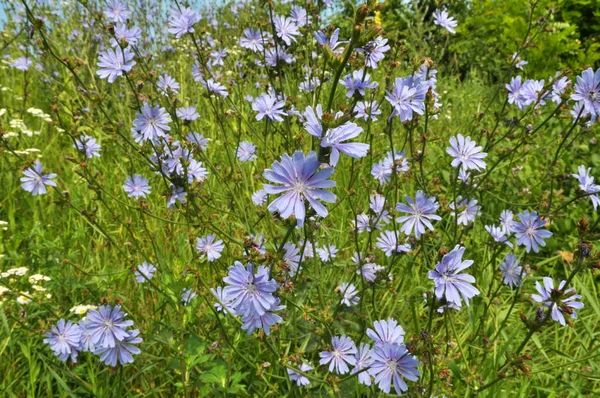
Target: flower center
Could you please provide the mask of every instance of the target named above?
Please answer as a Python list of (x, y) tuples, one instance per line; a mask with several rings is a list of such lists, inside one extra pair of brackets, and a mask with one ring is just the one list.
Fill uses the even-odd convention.
[(298, 180), (292, 185), (292, 191), (296, 193), (297, 194), (303, 194), (307, 191), (307, 187), (304, 181)]

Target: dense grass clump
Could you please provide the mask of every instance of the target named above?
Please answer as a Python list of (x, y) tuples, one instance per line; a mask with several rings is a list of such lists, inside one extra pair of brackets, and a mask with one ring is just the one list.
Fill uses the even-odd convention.
[(0, 371), (0, 396), (381, 396), (595, 396), (600, 393), (598, 255), (600, 152), (599, 147), (600, 77), (593, 22), (571, 13), (589, 6), (532, 0), (527, 3), (478, 1), (426, 2), (245, 1), (216, 4), (181, 1), (82, 0), (69, 2), (21, 0), (2, 4), (7, 16), (2, 28), (0, 79)]

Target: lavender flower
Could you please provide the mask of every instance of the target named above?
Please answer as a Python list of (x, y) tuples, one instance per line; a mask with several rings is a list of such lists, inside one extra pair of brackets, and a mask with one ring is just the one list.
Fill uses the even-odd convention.
[(510, 83), (505, 86), (508, 92), (508, 103), (517, 105), (518, 109), (522, 110), (529, 104), (526, 98), (522, 89), (523, 85), (522, 84), (522, 80), (521, 76), (517, 76), (512, 78)]
[(434, 24), (440, 26), (444, 28), (451, 33), (454, 34), (456, 33), (454, 29), (457, 25), (457, 21), (452, 17), (449, 16), (448, 12), (444, 10), (436, 9), (434, 17)]
[(285, 105), (285, 101), (283, 101), (274, 96), (267, 94), (262, 94), (253, 101), (252, 105), (252, 109), (258, 113), (255, 119), (259, 121), (266, 117), (270, 121), (275, 121), (282, 122), (283, 120), (283, 116), (287, 115), (283, 109)]
[(157, 270), (155, 266), (144, 261), (141, 265), (138, 266), (136, 271), (135, 272), (136, 281), (139, 283), (144, 283), (149, 280), (153, 278), (154, 274)]
[(164, 108), (159, 105), (155, 106), (151, 106), (144, 102), (140, 112), (136, 114), (136, 119), (133, 123), (134, 129), (140, 133), (144, 140), (156, 141), (159, 137), (164, 137), (168, 134), (166, 132), (171, 130), (169, 125), (171, 119), (165, 108)]
[(208, 261), (211, 262), (221, 257), (221, 253), (224, 249), (223, 240), (216, 240), (216, 235), (210, 234), (197, 239), (196, 249), (201, 254), (201, 258), (207, 257)]
[(285, 42), (287, 46), (290, 46), (292, 41), (296, 42), (296, 36), (301, 35), (296, 24), (292, 19), (284, 16), (276, 16), (273, 20), (277, 36)]
[(352, 75), (348, 74), (340, 82), (347, 90), (346, 97), (351, 98), (357, 91), (361, 96), (365, 96), (365, 89), (372, 89), (378, 87), (378, 82), (371, 82), (371, 78), (369, 74), (365, 74), (364, 70), (360, 69), (362, 70), (353, 71)]
[(267, 66), (275, 67), (281, 63), (290, 64), (295, 62), (295, 58), (291, 55), (283, 48), (281, 46), (276, 48), (271, 48), (266, 51), (265, 58), (265, 62)]
[(369, 149), (369, 144), (350, 142), (344, 142), (356, 137), (362, 133), (363, 129), (352, 122), (348, 122), (338, 127), (328, 130), (326, 134), (321, 141), (321, 147), (331, 147), (332, 149), (330, 156), (330, 163), (332, 167), (336, 166), (339, 160), (340, 152), (341, 152), (353, 158), (360, 158), (365, 157)]
[(104, 10), (104, 14), (108, 19), (110, 21), (116, 23), (125, 23), (131, 17), (131, 13), (127, 7), (125, 3), (120, 0), (107, 0), (107, 6)]
[(227, 97), (228, 93), (225, 86), (215, 81), (215, 80), (211, 78), (207, 80), (202, 79), (201, 82), (202, 85), (207, 88), (207, 90), (223, 97)]
[(335, 202), (336, 196), (332, 193), (321, 189), (335, 187), (335, 181), (327, 180), (333, 174), (334, 168), (326, 168), (318, 171), (320, 165), (315, 152), (310, 152), (306, 157), (302, 152), (298, 151), (291, 157), (285, 153), (281, 158), (281, 162), (275, 161), (271, 168), (264, 171), (263, 176), (269, 181), (280, 184), (279, 186), (264, 184), (263, 189), (269, 194), (284, 194), (273, 201), (268, 208), (271, 212), (278, 211), (283, 219), (287, 219), (294, 213), (299, 227), (303, 225), (306, 213), (305, 202), (306, 200), (319, 216), (326, 217), (328, 212), (324, 205), (316, 201), (319, 199), (331, 203)]
[(161, 94), (165, 95), (169, 95), (170, 93), (177, 94), (179, 93), (180, 86), (178, 82), (172, 77), (166, 73), (165, 73), (158, 77), (157, 86), (159, 87)]
[(600, 115), (600, 69), (595, 71), (591, 68), (586, 69), (588, 70), (583, 71), (581, 75), (577, 77), (577, 82), (574, 87), (574, 92), (571, 96), (571, 99), (584, 104), (584, 109), (595, 118)]
[(93, 158), (94, 156), (99, 157), (100, 153), (101, 145), (97, 143), (96, 139), (92, 137), (87, 135), (83, 135), (75, 139), (75, 143), (74, 148), (84, 153), (87, 158)]
[[(572, 176), (578, 180), (580, 190), (587, 194), (600, 193), (600, 185), (594, 184), (594, 177), (590, 175), (591, 173), (591, 168), (586, 169), (584, 165), (580, 165), (578, 168), (578, 174), (572, 174)], [(600, 200), (598, 196), (594, 194), (589, 196), (595, 211), (600, 204)]]
[(207, 150), (208, 146), (209, 139), (205, 138), (203, 135), (196, 132), (191, 132), (186, 136), (186, 140), (193, 144), (202, 150)]
[(275, 298), (275, 301), (271, 305), (268, 311), (261, 315), (255, 312), (246, 313), (242, 317), (242, 330), (246, 330), (249, 336), (257, 329), (263, 329), (266, 336), (270, 335), (270, 328), (276, 324), (282, 322), (283, 320), (280, 316), (274, 313), (274, 311), (279, 311), (285, 309), (287, 306), (280, 306), (280, 298)]
[(392, 231), (383, 231), (377, 239), (376, 246), (382, 250), (388, 258), (394, 254), (398, 254), (402, 252), (409, 252), (411, 248), (410, 244), (398, 244), (398, 238), (396, 233)]
[(344, 336), (334, 336), (332, 339), (332, 351), (324, 351), (319, 353), (321, 366), (329, 363), (329, 373), (334, 371), (338, 374), (345, 374), (349, 372), (349, 368), (348, 365), (355, 365), (356, 361), (355, 354), (358, 352), (355, 344), (350, 337)]
[(335, 54), (342, 50), (341, 46), (347, 42), (338, 40), (339, 38), (340, 28), (336, 28), (329, 38), (323, 31), (317, 31), (313, 33), (319, 45), (329, 47)]
[(194, 33), (194, 29), (193, 27), (200, 19), (200, 15), (188, 7), (183, 7), (180, 12), (177, 8), (171, 9), (171, 19), (169, 22), (169, 33), (174, 34), (178, 38), (187, 33)]
[(430, 85), (411, 76), (407, 78), (396, 78), (394, 86), (392, 91), (386, 91), (386, 99), (394, 108), (393, 116), (399, 116), (401, 122), (413, 120), (414, 113), (421, 115), (425, 112), (425, 97)]
[(109, 83), (113, 83), (116, 79), (118, 77), (130, 71), (136, 63), (133, 59), (135, 55), (127, 48), (114, 50), (109, 48), (106, 51), (99, 54), (98, 67), (99, 68), (96, 73), (103, 79), (107, 79)]
[(362, 276), (366, 281), (370, 282), (374, 282), (377, 277), (377, 273), (381, 272), (385, 270), (385, 268), (381, 266), (374, 263), (366, 263), (359, 268), (356, 273)]
[(372, 362), (369, 370), (369, 374), (375, 377), (375, 381), (378, 385), (379, 389), (386, 393), (390, 392), (392, 382), (393, 382), (396, 393), (400, 394), (409, 388), (403, 378), (413, 381), (417, 381), (420, 374), (417, 368), (420, 363), (416, 358), (409, 353), (404, 345), (396, 345), (387, 343), (382, 346), (375, 346), (370, 355)]
[(257, 191), (252, 194), (252, 200), (255, 205), (260, 206), (265, 205), (266, 201), (267, 194), (264, 189), (262, 189)]
[(377, 69), (378, 63), (382, 61), (385, 57), (385, 53), (390, 50), (390, 46), (387, 45), (388, 39), (384, 39), (380, 36), (377, 38), (369, 42), (363, 47), (356, 50), (356, 51), (365, 55), (365, 65), (370, 68)]
[(111, 348), (115, 347), (117, 343), (129, 337), (129, 333), (126, 330), (126, 328), (133, 325), (133, 321), (123, 319), (128, 315), (121, 311), (121, 306), (117, 305), (113, 307), (109, 305), (104, 305), (89, 311), (85, 319), (85, 328), (89, 333), (90, 344), (100, 348)]
[(529, 63), (526, 61), (521, 59), (516, 51), (512, 56), (512, 61), (516, 61), (515, 66), (515, 68), (522, 70), (523, 70), (523, 66), (527, 65)]
[(351, 374), (358, 374), (358, 379), (361, 384), (369, 386), (372, 384), (372, 380), (368, 370), (374, 361), (371, 358), (371, 348), (369, 344), (361, 343), (355, 356), (356, 358), (356, 366), (352, 369)]
[[(289, 368), (287, 368), (287, 372), (289, 376), (290, 381), (295, 381), (298, 387), (309, 385), (310, 384), (310, 380), (306, 377), (295, 371)], [(313, 368), (313, 367), (305, 363), (302, 363), (299, 369), (303, 372), (307, 372), (314, 369)]]
[(451, 164), (454, 168), (461, 166), (466, 170), (478, 170), (486, 168), (486, 164), (483, 160), (487, 155), (487, 153), (482, 152), (482, 146), (476, 146), (476, 143), (469, 137), (464, 138), (460, 133), (458, 136), (449, 138), (451, 147), (446, 148), (446, 152), (454, 158)]
[(436, 265), (434, 270), (430, 270), (428, 274), (429, 279), (433, 279), (435, 286), (435, 294), (438, 300), (444, 297), (447, 301), (455, 304), (456, 306), (461, 307), (461, 295), (468, 307), (470, 298), (480, 294), (479, 290), (470, 284), (475, 283), (475, 279), (472, 275), (458, 273), (469, 267), (473, 264), (473, 260), (461, 260), (465, 249), (458, 244), (452, 251), (443, 256), (441, 261)]
[(357, 118), (361, 118), (367, 121), (369, 120), (376, 121), (378, 120), (376, 116), (381, 114), (381, 110), (379, 110), (379, 104), (375, 101), (367, 102), (359, 101), (356, 105), (355, 110)]
[(404, 341), (404, 337), (405, 333), (404, 329), (400, 326), (396, 320), (392, 318), (388, 318), (387, 320), (383, 320), (375, 321), (374, 324), (373, 329), (368, 328), (366, 332), (367, 336), (373, 340), (374, 340), (376, 345), (382, 346), (386, 344), (401, 345)]
[(564, 76), (554, 82), (552, 86), (551, 98), (554, 103), (559, 104), (562, 102), (562, 97), (567, 87), (570, 83), (567, 77), (565, 76)]
[(336, 291), (340, 293), (343, 297), (340, 303), (345, 305), (349, 307), (358, 304), (360, 297), (357, 296), (358, 292), (353, 284), (345, 282), (336, 288)]
[(10, 63), (10, 66), (16, 69), (23, 71), (27, 71), (32, 64), (34, 62), (30, 59), (25, 57), (19, 57)]
[(118, 363), (122, 365), (133, 363), (134, 360), (133, 355), (137, 355), (141, 353), (141, 350), (134, 345), (140, 343), (144, 340), (138, 336), (140, 332), (137, 330), (126, 331), (127, 335), (124, 339), (116, 342), (114, 347), (100, 347), (95, 349), (94, 354), (99, 355), (102, 362), (113, 367), (117, 366)]
[(514, 232), (515, 232), (515, 222), (513, 219), (513, 213), (509, 210), (503, 210), (500, 215), (500, 225), (502, 229), (503, 232), (508, 235)]
[(563, 327), (566, 323), (564, 313), (570, 314), (573, 319), (577, 319), (577, 314), (576, 309), (580, 309), (584, 307), (583, 302), (576, 301), (583, 297), (577, 293), (573, 287), (563, 291), (566, 284), (565, 280), (561, 281), (557, 289), (554, 288), (554, 282), (552, 278), (548, 277), (543, 277), (543, 285), (536, 281), (536, 288), (539, 294), (532, 294), (531, 296), (536, 302), (543, 303), (544, 306), (551, 309), (551, 316), (553, 320), (559, 322)]
[(33, 196), (47, 194), (46, 186), (57, 186), (56, 182), (51, 179), (58, 177), (54, 173), (42, 174), (43, 170), (42, 162), (36, 161), (33, 167), (28, 168), (23, 173), (24, 177), (19, 178), (22, 182), (21, 186), (25, 191), (30, 192)]
[(453, 216), (457, 216), (457, 209), (463, 209), (458, 215), (457, 223), (461, 225), (467, 226), (469, 222), (474, 222), (476, 217), (482, 213), (480, 212), (481, 206), (477, 205), (478, 201), (474, 199), (469, 199), (471, 200), (464, 199), (464, 201), (460, 195), (455, 199), (458, 204), (456, 207), (454, 201), (449, 204), (450, 209), (455, 210), (450, 214)]
[(197, 297), (197, 293), (190, 288), (183, 288), (181, 291), (181, 301), (184, 306), (185, 306), (189, 305), (194, 298)]
[(550, 238), (553, 234), (549, 231), (541, 229), (547, 225), (545, 221), (540, 219), (535, 211), (531, 212), (531, 213), (527, 210), (518, 215), (520, 221), (515, 224), (514, 230), (518, 245), (524, 245), (528, 253), (533, 249), (534, 253), (539, 253), (539, 246), (543, 247), (546, 245), (543, 239)]
[(384, 159), (374, 164), (371, 171), (371, 175), (383, 185), (389, 183), (391, 177), (394, 173), (407, 172), (409, 169), (408, 162), (403, 152), (396, 151), (393, 155), (391, 151), (386, 154)]
[(408, 196), (404, 197), (408, 204), (398, 203), (396, 206), (396, 210), (400, 212), (409, 213), (409, 215), (399, 217), (396, 221), (403, 224), (401, 228), (401, 231), (408, 235), (414, 232), (417, 239), (421, 237), (425, 232), (425, 227), (429, 228), (432, 232), (435, 229), (429, 220), (441, 220), (441, 217), (435, 214), (439, 206), (434, 197), (430, 198), (421, 191), (418, 191), (416, 195), (416, 200), (414, 200)]
[(225, 313), (226, 311), (234, 315), (235, 315), (235, 310), (231, 306), (231, 301), (226, 298), (224, 293), (224, 289), (219, 285), (216, 289), (212, 288), (210, 290), (213, 295), (218, 301), (214, 305), (216, 311)]
[(168, 208), (172, 211), (177, 201), (184, 203), (186, 202), (187, 193), (183, 187), (179, 187), (172, 184), (171, 185), (172, 192), (169, 198), (167, 204)]
[(213, 51), (210, 55), (211, 59), (211, 63), (210, 61), (211, 66), (216, 66), (220, 65), (222, 66), (224, 65), (224, 61), (227, 55), (227, 53), (226, 49), (220, 49)]
[(127, 178), (123, 188), (128, 195), (128, 197), (134, 197), (137, 201), (140, 197), (144, 198), (151, 192), (151, 188), (149, 184), (147, 179), (137, 173)]
[(307, 25), (311, 23), (311, 17), (310, 17), (305, 9), (301, 7), (292, 4), (292, 8), (290, 12), (290, 19), (297, 24), (298, 27), (302, 27)]
[(519, 261), (515, 255), (511, 254), (507, 254), (501, 264), (499, 269), (502, 271), (503, 283), (513, 288), (522, 285), (522, 279), (525, 275), (522, 271), (522, 266), (519, 266)]
[(257, 158), (256, 151), (256, 147), (253, 143), (245, 141), (240, 142), (236, 152), (236, 157), (242, 162), (246, 162), (253, 161)]
[(283, 250), (284, 250), (283, 259), (285, 263), (289, 270), (290, 275), (294, 276), (298, 269), (300, 260), (301, 258), (300, 253), (300, 249), (294, 244), (289, 242), (284, 245)]
[(64, 319), (60, 319), (57, 324), (52, 326), (50, 331), (46, 332), (46, 338), (42, 341), (46, 344), (49, 345), (54, 354), (59, 357), (61, 361), (65, 362), (70, 357), (72, 362), (76, 363), (79, 349), (82, 331), (78, 325)]
[(338, 252), (339, 251), (335, 245), (329, 244), (322, 247), (316, 249), (316, 251), (322, 261), (325, 262), (329, 261), (335, 258)]
[(505, 231), (500, 227), (493, 225), (486, 225), (485, 228), (486, 230), (496, 242), (505, 244), (511, 248), (513, 248), (513, 244), (509, 241)]
[(177, 117), (178, 117), (184, 121), (189, 122), (193, 121), (199, 118), (200, 116), (197, 112), (195, 107), (191, 106), (193, 107), (182, 107), (177, 109), (176, 112)]
[(227, 285), (224, 289), (223, 294), (226, 300), (231, 301), (231, 306), (239, 314), (255, 314), (262, 317), (277, 301), (273, 294), (277, 290), (278, 286), (277, 282), (269, 277), (269, 269), (263, 266), (259, 266), (255, 274), (253, 265), (249, 264), (245, 267), (240, 262), (236, 261), (233, 266), (229, 267), (228, 274), (223, 280)]
[(125, 48), (129, 45), (134, 46), (141, 37), (142, 32), (140, 28), (134, 27), (129, 29), (126, 24), (118, 24), (114, 30), (114, 36), (116, 37), (110, 39), (110, 44), (113, 48), (118, 49), (122, 44)]
[(270, 41), (270, 37), (268, 33), (265, 33), (260, 30), (255, 30), (251, 28), (246, 28), (243, 33), (243, 35), (240, 39), (240, 46), (244, 48), (249, 49), (256, 53), (262, 53), (264, 50), (264, 45)]

